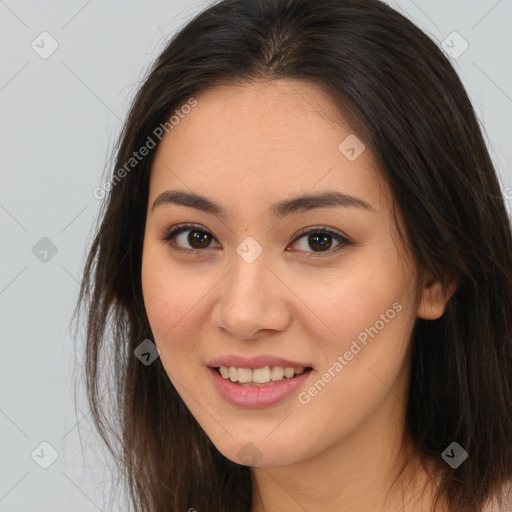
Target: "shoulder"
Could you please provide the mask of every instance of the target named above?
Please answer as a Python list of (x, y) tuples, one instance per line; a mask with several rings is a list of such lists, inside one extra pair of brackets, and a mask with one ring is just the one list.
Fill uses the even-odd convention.
[(483, 508), (483, 512), (512, 512), (512, 480), (509, 480), (502, 488), (502, 503), (501, 507), (500, 507), (496, 497), (493, 498), (488, 501)]

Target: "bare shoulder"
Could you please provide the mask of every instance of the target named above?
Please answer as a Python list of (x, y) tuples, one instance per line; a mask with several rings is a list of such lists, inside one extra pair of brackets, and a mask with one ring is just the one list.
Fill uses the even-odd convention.
[(497, 496), (487, 502), (483, 509), (483, 512), (512, 512), (512, 480), (509, 480), (502, 488), (502, 500), (501, 507), (498, 501)]

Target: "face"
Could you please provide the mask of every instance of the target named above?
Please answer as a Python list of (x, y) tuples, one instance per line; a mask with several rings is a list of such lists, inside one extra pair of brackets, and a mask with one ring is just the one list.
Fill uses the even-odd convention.
[[(142, 267), (142, 283), (146, 311), (165, 372), (193, 415), (220, 452), (237, 463), (261, 467), (289, 464), (310, 458), (341, 442), (376, 415), (386, 402), (398, 409), (403, 403), (390, 395), (406, 391), (409, 340), (420, 306), (417, 273), (411, 254), (401, 247), (390, 206), (391, 196), (370, 150), (362, 146), (349, 127), (336, 117), (334, 103), (316, 86), (297, 81), (280, 80), (275, 82), (216, 86), (195, 97), (197, 104), (160, 142), (151, 172)], [(264, 381), (270, 374), (277, 378), (286, 362), (313, 369), (272, 384), (248, 387), (224, 378), (212, 367), (222, 366), (216, 358), (255, 358), (270, 357), (234, 365), (243, 381), (248, 375), (247, 368), (270, 368), (252, 374)], [(332, 194), (330, 203), (321, 200), (284, 204), (301, 196)], [(191, 225), (165, 239), (171, 229)], [(209, 202), (195, 200), (186, 194), (199, 194)], [(167, 191), (182, 191), (184, 195), (163, 195)]]

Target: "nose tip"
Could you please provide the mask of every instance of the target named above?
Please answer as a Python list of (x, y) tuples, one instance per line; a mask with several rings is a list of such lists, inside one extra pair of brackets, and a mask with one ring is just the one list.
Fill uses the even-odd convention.
[(276, 277), (262, 260), (249, 264), (242, 260), (240, 260), (223, 284), (218, 302), (215, 306), (212, 315), (212, 321), (215, 326), (228, 332), (237, 338), (248, 341), (252, 341), (266, 334), (286, 329), (290, 321), (290, 317), (285, 297), (286, 287), (278, 286)]
[(224, 303), (219, 305), (214, 316), (214, 324), (218, 327), (239, 339), (247, 341), (253, 341), (271, 333), (277, 331), (281, 331), (285, 329), (288, 322), (286, 312), (278, 306), (274, 306), (273, 311), (267, 310), (255, 309), (248, 304), (244, 304), (240, 299), (235, 307)]

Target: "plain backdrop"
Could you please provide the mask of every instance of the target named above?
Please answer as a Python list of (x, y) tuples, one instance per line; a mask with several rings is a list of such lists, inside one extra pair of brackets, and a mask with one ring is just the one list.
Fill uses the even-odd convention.
[[(183, 0), (122, 1), (76, 0), (64, 2), (0, 0), (0, 86), (1, 160), (0, 219), (2, 242), (0, 261), (1, 348), (0, 367), (0, 512), (106, 511), (112, 487), (104, 451), (93, 429), (81, 386), (75, 407), (76, 356), (69, 323), (77, 295), (85, 251), (90, 243), (89, 235), (100, 206), (92, 191), (101, 183), (106, 161), (133, 96), (153, 59), (157, 56), (172, 33), (208, 4)], [(441, 45), (448, 40), (452, 61), (466, 87), (481, 122), (510, 208), (512, 201), (512, 86), (510, 30), (512, 23), (512, 1), (506, 0), (402, 0), (390, 2)], [(121, 492), (114, 509), (127, 510)]]

